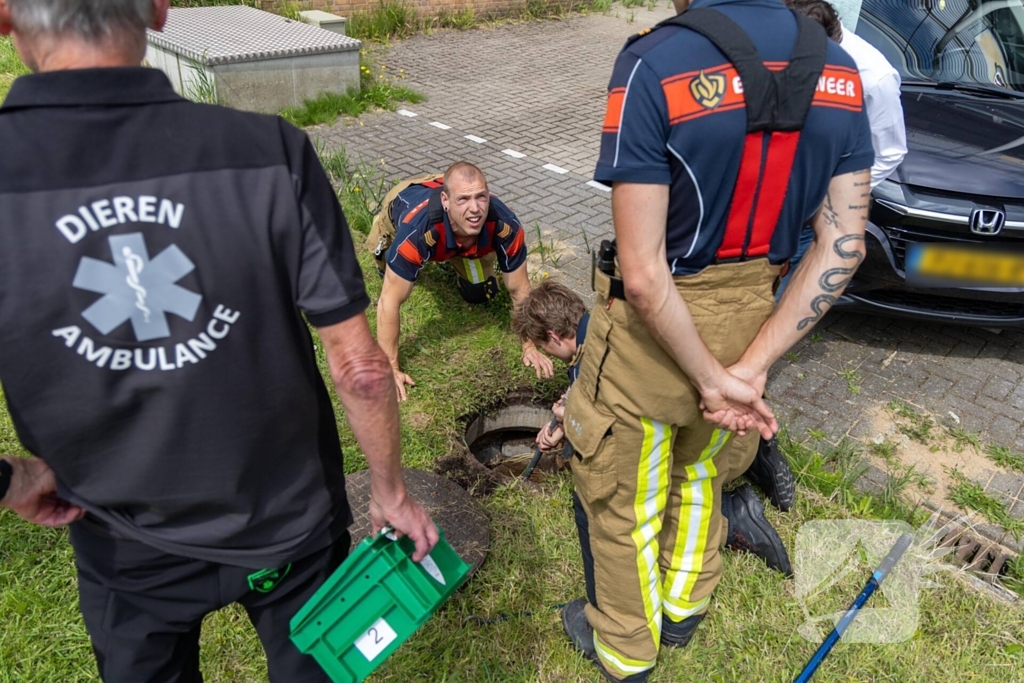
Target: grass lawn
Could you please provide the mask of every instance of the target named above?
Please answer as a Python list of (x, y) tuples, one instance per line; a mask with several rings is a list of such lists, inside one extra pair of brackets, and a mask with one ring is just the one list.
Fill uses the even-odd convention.
[(28, 70), (21, 61), (14, 47), (13, 42), (9, 37), (0, 37), (0, 103), (4, 100), (9, 90), (11, 85), (17, 76), (28, 73)]

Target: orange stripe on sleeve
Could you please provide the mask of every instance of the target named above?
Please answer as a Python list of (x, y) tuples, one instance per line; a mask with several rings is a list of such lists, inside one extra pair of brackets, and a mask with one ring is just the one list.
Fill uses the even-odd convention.
[(516, 231), (516, 234), (510, 246), (506, 251), (507, 256), (513, 257), (519, 253), (525, 242), (524, 232), (521, 228)]
[(615, 88), (609, 92), (605, 117), (602, 130), (603, 133), (618, 133), (621, 123), (622, 108), (625, 97), (626, 88)]
[(415, 216), (424, 208), (429, 204), (429, 200), (425, 200), (409, 211), (402, 220), (402, 224), (406, 224), (412, 221)]
[(402, 242), (397, 251), (400, 256), (410, 263), (418, 267), (423, 265), (423, 260), (417, 248), (407, 239)]

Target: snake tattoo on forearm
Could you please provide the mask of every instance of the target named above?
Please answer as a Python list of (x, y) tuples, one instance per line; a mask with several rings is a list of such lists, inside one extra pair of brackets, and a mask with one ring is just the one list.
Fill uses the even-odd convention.
[[(837, 296), (850, 282), (854, 273), (864, 259), (863, 251), (857, 247), (864, 243), (864, 237), (860, 235), (845, 235), (836, 239), (833, 244), (833, 250), (844, 260), (854, 260), (853, 264), (847, 267), (837, 267), (826, 270), (821, 276), (818, 282), (819, 286), (824, 293), (817, 296), (811, 301), (810, 306), (815, 315), (805, 318), (798, 323), (797, 329), (802, 332), (809, 326), (818, 322), (836, 302)], [(854, 250), (844, 249), (846, 245), (855, 246)]]

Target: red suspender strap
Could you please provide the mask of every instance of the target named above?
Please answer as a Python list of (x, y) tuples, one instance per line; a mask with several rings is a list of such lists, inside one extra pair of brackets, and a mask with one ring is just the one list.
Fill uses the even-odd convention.
[[(730, 207), (724, 239), (716, 255), (719, 260), (765, 256), (769, 253), (770, 243), (784, 203), (800, 136), (800, 131), (766, 133), (761, 132), (751, 133), (746, 136), (740, 168)], [(762, 151), (766, 136), (768, 146), (766, 154)], [(762, 170), (762, 154), (765, 158)]]
[(449, 246), (448, 248), (446, 241), (447, 236), (444, 222), (442, 221), (433, 225), (438, 234), (438, 246), (437, 253), (442, 257), (447, 255)]
[(716, 255), (719, 260), (738, 258), (742, 255), (761, 172), (763, 140), (765, 136), (763, 132), (755, 132), (746, 135), (740, 167), (727, 221), (724, 239)]
[(775, 132), (771, 134), (768, 150), (749, 241), (745, 248), (744, 256), (755, 257), (769, 254), (770, 244), (786, 197), (800, 135), (800, 130), (790, 132)]

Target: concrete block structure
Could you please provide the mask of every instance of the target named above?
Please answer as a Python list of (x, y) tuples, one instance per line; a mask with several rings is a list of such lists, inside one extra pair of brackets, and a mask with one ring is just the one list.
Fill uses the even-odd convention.
[(306, 23), (317, 26), (322, 29), (334, 32), (340, 35), (346, 35), (346, 18), (333, 14), (319, 10), (299, 11), (300, 16)]
[(149, 31), (146, 63), (167, 73), (176, 91), (184, 96), (203, 101), (212, 101), (243, 110), (276, 113), (287, 107), (298, 106), (324, 92), (344, 92), (350, 87), (359, 87), (360, 41), (302, 22), (295, 21), (244, 5), (188, 8), (171, 8), (164, 32)]

